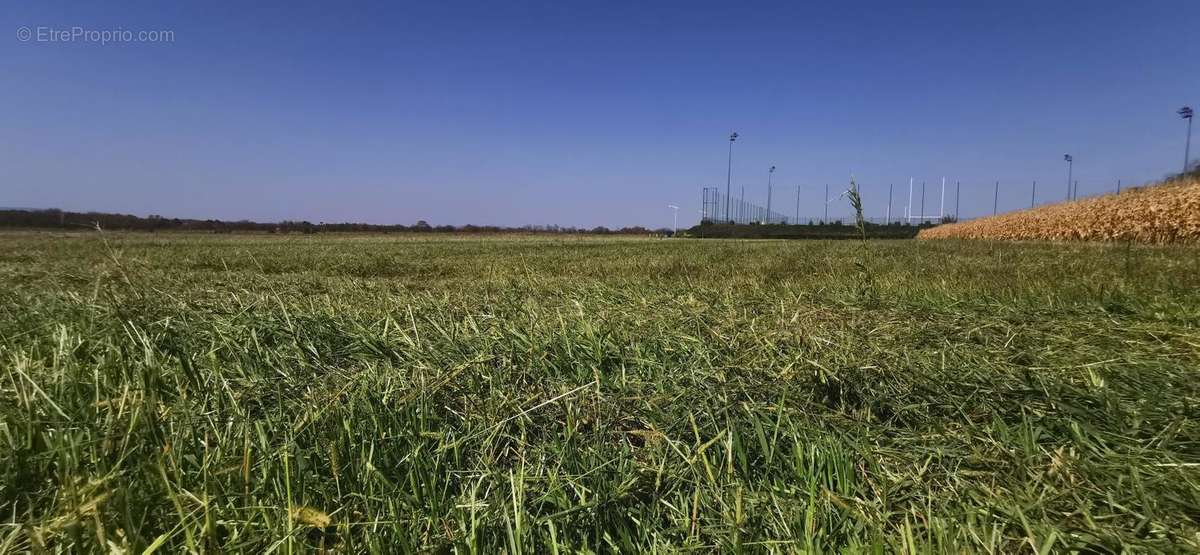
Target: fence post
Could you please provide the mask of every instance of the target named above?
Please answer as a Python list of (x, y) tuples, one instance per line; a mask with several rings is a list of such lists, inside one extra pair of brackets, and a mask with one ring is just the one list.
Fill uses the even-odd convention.
[(800, 217), (800, 194), (801, 186), (797, 184), (796, 189), (796, 200), (795, 219), (794, 223), (798, 224)]
[(925, 193), (926, 189), (925, 187), (925, 183), (923, 180), (921, 188), (921, 196), (920, 213), (918, 217), (918, 224), (919, 226), (924, 219), (925, 221), (924, 207), (925, 209)]
[(893, 189), (893, 185), (889, 183), (889, 200), (885, 220), (885, 225), (889, 225), (892, 206)]

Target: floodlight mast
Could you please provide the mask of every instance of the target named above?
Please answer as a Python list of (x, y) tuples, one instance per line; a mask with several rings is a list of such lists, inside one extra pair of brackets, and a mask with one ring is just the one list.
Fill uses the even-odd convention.
[(732, 150), (733, 144), (739, 136), (737, 132), (732, 132), (729, 137), (729, 147), (727, 171), (727, 179), (725, 211), (725, 219), (729, 221), (730, 211), (730, 198), (732, 162)]
[(1067, 193), (1067, 200), (1071, 199), (1072, 176), (1073, 168), (1073, 159), (1072, 155), (1068, 154), (1064, 154), (1064, 161), (1066, 161), (1068, 165)]
[(1191, 128), (1193, 116), (1193, 109), (1189, 106), (1185, 106), (1176, 112), (1183, 119), (1187, 120), (1187, 135), (1185, 145), (1185, 153), (1183, 171), (1184, 173), (1188, 172), (1190, 159), (1190, 148)]
[(768, 175), (767, 200), (767, 206), (766, 223), (770, 223), (772, 198), (772, 182), (773, 174), (777, 167), (773, 165), (769, 168)]

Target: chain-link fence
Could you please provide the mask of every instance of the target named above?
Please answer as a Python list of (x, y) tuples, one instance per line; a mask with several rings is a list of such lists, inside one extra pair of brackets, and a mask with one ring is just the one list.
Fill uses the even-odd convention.
[(724, 194), (716, 187), (704, 187), (701, 215), (702, 222), (715, 223), (760, 224), (784, 224), (793, 223), (789, 217), (783, 214), (744, 200), (744, 198), (732, 198)]
[[(1062, 183), (986, 181), (968, 183), (955, 181), (931, 183), (915, 180), (901, 185), (858, 184), (867, 213), (866, 222), (878, 225), (924, 225), (966, 220), (1058, 202), (1120, 192), (1128, 184), (1119, 180), (1109, 183), (1094, 182), (1088, 185), (1072, 179), (1064, 194)], [(845, 186), (825, 186), (822, 198), (822, 186), (807, 186), (784, 189), (778, 186), (768, 207), (747, 201), (739, 190), (729, 191), (725, 186), (703, 187), (700, 217), (702, 223), (773, 224), (817, 225), (822, 224), (853, 224), (856, 216), (845, 197)]]
[[(821, 216), (800, 215), (799, 197), (796, 201), (796, 209), (793, 215), (787, 215), (747, 201), (743, 198), (729, 196), (719, 187), (703, 187), (702, 192), (701, 215), (701, 223), (818, 225), (825, 224), (854, 224), (854, 215), (835, 214), (831, 215), (828, 208), (830, 204), (841, 200), (841, 196), (829, 199), (827, 190), (824, 210)], [(878, 225), (918, 225), (942, 222), (948, 218), (930, 215), (894, 216), (889, 215), (882, 217), (864, 217), (866, 222)]]

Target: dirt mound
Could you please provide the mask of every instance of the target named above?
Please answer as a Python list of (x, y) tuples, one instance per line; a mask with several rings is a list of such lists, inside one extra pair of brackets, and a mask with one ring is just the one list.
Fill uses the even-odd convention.
[(922, 230), (917, 239), (961, 238), (1003, 240), (1098, 241), (1131, 241), (1155, 244), (1180, 243), (1200, 244), (1200, 180), (1191, 178), (1126, 190), (1120, 193), (1060, 203)]

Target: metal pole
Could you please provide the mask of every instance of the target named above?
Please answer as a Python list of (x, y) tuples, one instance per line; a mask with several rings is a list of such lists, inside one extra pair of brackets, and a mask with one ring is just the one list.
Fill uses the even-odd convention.
[(994, 198), (994, 202), (993, 215), (997, 215), (998, 203), (998, 189), (999, 181), (996, 181), (995, 186)]
[(775, 170), (775, 166), (771, 166), (768, 173), (768, 180), (767, 203), (766, 212), (767, 210), (767, 223), (770, 223), (771, 214), (772, 196), (772, 182), (773, 174)]
[(1072, 200), (1076, 199), (1077, 197), (1078, 185), (1078, 180), (1075, 180), (1073, 185), (1072, 194)]
[(734, 142), (738, 136), (737, 132), (732, 132), (729, 138), (727, 173), (726, 201), (725, 212), (725, 219), (728, 220), (730, 215), (730, 206), (732, 155), (732, 147)]
[(744, 221), (745, 219), (745, 210), (744, 189), (744, 184), (741, 189), (738, 208), (737, 211), (737, 218), (739, 222)]
[(801, 188), (798, 184), (796, 187), (796, 198), (795, 219), (793, 224), (797, 226), (800, 220), (799, 214), (800, 210), (800, 190)]
[(944, 219), (945, 191), (945, 177), (943, 177), (941, 187), (941, 198), (939, 212), (939, 220)]
[(912, 215), (911, 211), (913, 198), (913, 179), (914, 178), (910, 177), (910, 185), (909, 192), (908, 203), (906, 207), (906, 222), (911, 224)]
[(829, 200), (828, 195), (828, 183), (825, 186), (825, 195), (824, 210), (823, 223), (828, 224), (828, 204)]
[(1193, 109), (1189, 106), (1184, 106), (1176, 112), (1183, 118), (1188, 120), (1187, 131), (1187, 135), (1185, 145), (1185, 152), (1183, 173), (1187, 173), (1189, 169), (1190, 155), (1190, 145), (1192, 121), (1194, 113)]
[(956, 180), (955, 208), (955, 212), (954, 214), (956, 222), (959, 220), (959, 212), (960, 186), (960, 182)]
[(1070, 200), (1071, 196), (1072, 179), (1073, 163), (1073, 158), (1068, 155), (1066, 159), (1068, 162), (1068, 169), (1067, 192), (1067, 200)]
[(1191, 129), (1192, 125), (1192, 117), (1190, 109), (1186, 118), (1188, 120), (1187, 137), (1185, 144), (1185, 154), (1183, 172), (1186, 173), (1189, 167)]
[(1118, 179), (1117, 186), (1117, 193), (1119, 194), (1121, 191), (1122, 183), (1120, 179)]
[(892, 207), (893, 189), (893, 184), (889, 184), (889, 200), (885, 220), (885, 225), (889, 225)]
[(715, 220), (711, 212), (711, 188), (707, 187), (704, 190), (702, 206), (702, 217), (707, 220), (711, 221)]
[(918, 226), (924, 220), (925, 216), (924, 212), (925, 204), (925, 183), (923, 180), (921, 190), (921, 199), (920, 212), (918, 216)]
[(1037, 184), (1035, 179), (1032, 186), (1031, 201), (1031, 208), (1036, 207), (1036, 188)]

